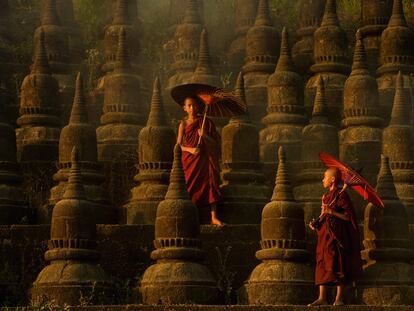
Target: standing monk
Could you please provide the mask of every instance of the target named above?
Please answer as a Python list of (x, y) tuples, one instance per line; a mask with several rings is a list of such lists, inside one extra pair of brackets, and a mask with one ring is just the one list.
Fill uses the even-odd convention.
[(335, 168), (330, 168), (325, 171), (322, 182), (324, 187), (330, 191), (322, 196), (322, 200), (321, 213), (317, 222), (312, 222), (308, 225), (312, 230), (316, 230), (318, 235), (316, 254), (315, 284), (319, 286), (319, 298), (308, 306), (314, 306), (326, 304), (326, 285), (336, 285), (337, 291), (336, 297), (334, 305), (343, 305), (343, 293), (344, 285), (356, 281), (362, 273), (362, 264), (360, 256), (360, 241), (356, 218), (352, 203), (347, 193), (338, 186), (341, 179), (341, 171)]
[[(216, 130), (214, 123), (208, 118), (205, 119), (204, 129), (202, 129), (203, 118), (201, 114), (203, 110), (204, 104), (198, 97), (188, 97), (184, 99), (183, 110), (187, 113), (187, 117), (180, 123), (178, 134), (177, 142), (181, 147), (182, 151), (182, 162), (188, 191), (193, 202), (200, 207), (209, 207), (211, 210), (211, 224), (221, 226), (225, 225), (217, 218), (217, 204), (220, 200), (219, 181), (220, 168), (219, 167), (219, 158), (221, 145), (220, 136)], [(200, 136), (202, 141), (198, 145)]]

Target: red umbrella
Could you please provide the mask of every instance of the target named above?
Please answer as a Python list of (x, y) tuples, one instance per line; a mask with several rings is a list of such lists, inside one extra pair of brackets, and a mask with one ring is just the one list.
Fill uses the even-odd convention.
[(326, 153), (320, 151), (319, 156), (320, 158), (327, 167), (332, 167), (336, 168), (340, 170), (342, 179), (344, 182), (345, 186), (349, 186), (358, 193), (366, 200), (378, 207), (384, 208), (384, 204), (375, 190), (359, 173), (352, 168), (346, 164)]
[[(182, 106), (184, 104), (184, 100), (188, 97), (197, 97), (204, 105), (204, 116), (201, 130), (203, 133), (205, 121), (207, 115), (214, 117), (231, 117), (236, 115), (245, 114), (247, 110), (247, 105), (241, 99), (229, 92), (227, 92), (221, 89), (209, 85), (194, 83), (175, 86), (171, 91), (171, 96), (176, 102)], [(202, 141), (200, 136), (198, 144)]]
[(171, 91), (171, 96), (179, 105), (183, 105), (186, 97), (195, 97), (201, 100), (201, 101), (205, 106), (205, 111), (207, 111), (207, 115), (214, 117), (230, 117), (246, 113), (247, 109), (247, 105), (241, 100), (230, 92), (227, 92), (222, 89), (208, 85), (195, 83), (190, 83), (176, 86)]

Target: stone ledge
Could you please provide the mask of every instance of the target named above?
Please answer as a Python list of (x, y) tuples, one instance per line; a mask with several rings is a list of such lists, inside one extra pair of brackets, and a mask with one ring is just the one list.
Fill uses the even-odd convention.
[[(209, 311), (220, 311), (224, 310), (235, 311), (290, 311), (313, 310), (330, 311), (330, 310), (353, 311), (409, 311), (414, 310), (414, 306), (372, 306), (348, 305), (339, 307), (331, 306), (314, 307), (300, 306), (259, 306), (254, 305), (250, 306), (236, 305), (215, 305), (211, 306), (191, 305), (172, 305), (166, 306), (159, 305), (155, 306), (151, 305), (108, 305), (104, 306), (91, 306), (75, 307), (57, 308), (54, 310), (69, 310), (78, 311), (82, 310), (91, 311), (99, 310), (108, 311), (119, 311), (123, 310), (132, 311)], [(18, 308), (10, 308), (2, 307), (0, 311), (10, 311), (14, 310), (18, 311), (17, 309), (22, 310), (22, 307)], [(41, 307), (28, 307), (24, 310), (39, 310)]]

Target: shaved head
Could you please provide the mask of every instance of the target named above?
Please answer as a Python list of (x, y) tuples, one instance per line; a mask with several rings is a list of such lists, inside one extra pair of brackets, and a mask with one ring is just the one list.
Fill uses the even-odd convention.
[(327, 188), (331, 187), (332, 185), (337, 186), (338, 186), (341, 180), (341, 172), (339, 169), (332, 167), (326, 170), (324, 174), (324, 178), (322, 181), (324, 187)]

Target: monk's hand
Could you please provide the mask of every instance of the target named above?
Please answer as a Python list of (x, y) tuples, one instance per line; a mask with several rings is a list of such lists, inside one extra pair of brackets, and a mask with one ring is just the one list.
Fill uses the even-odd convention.
[(311, 221), (308, 225), (311, 230), (315, 230), (315, 228), (312, 224), (312, 223)]
[(200, 129), (196, 130), (198, 131), (198, 135), (201, 137), (205, 136), (204, 135), (204, 131), (203, 131)]
[(192, 154), (195, 155), (199, 154), (200, 152), (200, 148), (199, 148), (195, 147), (197, 148), (192, 148)]

